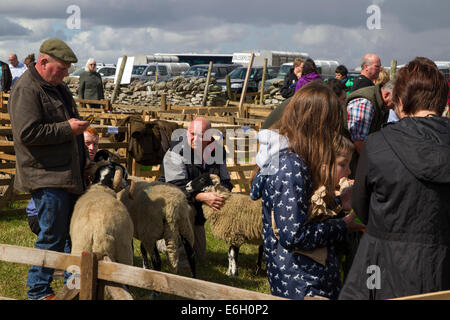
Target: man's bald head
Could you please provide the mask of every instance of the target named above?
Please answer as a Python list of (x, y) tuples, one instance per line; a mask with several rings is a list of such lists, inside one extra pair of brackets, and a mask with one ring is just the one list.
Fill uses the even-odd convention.
[(14, 67), (16, 67), (18, 64), (18, 59), (16, 54), (12, 53), (11, 53), (8, 58), (9, 63)]
[(381, 70), (381, 61), (379, 57), (375, 54), (369, 53), (363, 56), (361, 63), (361, 74), (365, 76), (371, 80), (371, 81), (375, 81), (378, 77), (379, 74)]
[(209, 141), (203, 141), (203, 136), (206, 131), (211, 128), (211, 124), (209, 120), (205, 118), (201, 117), (197, 118), (191, 122), (188, 128), (188, 140), (190, 145), (192, 149), (197, 149), (201, 146), (202, 150), (211, 142)]

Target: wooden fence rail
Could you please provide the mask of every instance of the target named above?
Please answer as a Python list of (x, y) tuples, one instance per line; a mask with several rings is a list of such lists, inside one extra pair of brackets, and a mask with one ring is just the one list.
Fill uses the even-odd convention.
[(286, 300), (279, 297), (201, 280), (136, 267), (102, 260), (96, 262), (92, 253), (83, 253), (81, 256), (19, 246), (0, 244), (0, 261), (40, 266), (62, 270), (67, 270), (72, 266), (78, 266), (80, 273), (80, 298), (91, 299), (96, 299), (98, 296), (89, 292), (100, 280), (127, 285), (140, 288), (157, 291), (190, 299), (201, 300)]

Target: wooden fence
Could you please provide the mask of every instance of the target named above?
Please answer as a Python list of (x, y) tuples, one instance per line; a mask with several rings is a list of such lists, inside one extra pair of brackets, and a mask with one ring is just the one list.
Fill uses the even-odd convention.
[[(166, 104), (156, 107), (148, 107), (117, 104), (111, 105), (108, 100), (89, 100), (75, 98), (79, 112), (82, 117), (93, 114), (95, 121), (93, 125), (100, 133), (100, 139), (99, 148), (117, 151), (121, 157), (121, 162), (125, 164), (132, 175), (142, 177), (151, 180), (157, 179), (161, 173), (160, 166), (141, 166), (128, 154), (129, 126), (118, 126), (119, 121), (131, 115), (140, 114), (145, 121), (160, 119), (176, 122), (186, 128), (191, 120), (198, 116), (204, 117), (210, 120), (213, 128), (219, 130), (225, 137), (227, 130), (236, 130), (244, 126), (257, 130), (260, 128), (265, 118), (273, 109), (269, 106), (260, 106), (249, 104), (244, 104), (244, 109), (249, 118), (239, 118), (238, 102), (229, 101), (225, 107), (205, 107), (173, 106)], [(9, 116), (6, 109), (9, 94), (0, 92), (1, 105), (0, 118), (0, 187), (3, 191), (0, 196), (0, 209), (4, 208), (7, 203), (20, 200), (26, 200), (30, 198), (30, 194), (17, 194), (13, 188), (16, 161)], [(250, 188), (250, 179), (251, 172), (255, 167), (255, 158), (257, 146), (249, 146), (248, 137), (240, 137), (230, 139), (237, 146), (239, 140), (245, 140), (244, 145), (245, 150), (235, 150), (233, 160), (228, 165), (230, 173), (231, 182), (234, 186), (233, 192), (249, 194)], [(107, 138), (112, 132), (125, 132), (125, 140), (121, 142), (112, 142)], [(92, 104), (100, 105), (100, 108), (90, 108)], [(23, 211), (24, 209), (8, 210), (8, 212)], [(253, 151), (253, 158), (249, 155)]]
[[(79, 300), (92, 300), (103, 299), (104, 286), (110, 284), (121, 284), (156, 291), (190, 299), (201, 300), (286, 300), (279, 297), (210, 282), (152, 270), (145, 269), (104, 260), (96, 254), (83, 252), (82, 256), (32, 248), (0, 244), (0, 261), (41, 266), (61, 270), (73, 269), (75, 265), (80, 270), (78, 287), (73, 283), (75, 287), (72, 293), (66, 293), (70, 291), (67, 287), (63, 288), (64, 293), (57, 293), (57, 299), (74, 299), (79, 292)], [(313, 299), (324, 299), (319, 297)]]
[[(75, 287), (70, 289), (66, 286), (56, 295), (56, 299), (74, 299), (78, 297), (81, 300), (99, 300), (104, 299), (105, 286), (116, 287), (120, 284), (156, 291), (190, 299), (201, 300), (287, 300), (279, 297), (251, 291), (215, 283), (147, 269), (112, 262), (95, 253), (84, 252), (80, 255), (67, 254), (58, 252), (4, 244), (0, 244), (0, 261), (41, 266), (61, 270), (77, 270), (72, 267), (76, 266), (80, 273), (71, 275), (80, 281), (69, 281)], [(450, 290), (396, 298), (391, 300), (450, 300)], [(119, 295), (112, 295), (113, 298), (132, 299), (130, 293)], [(305, 297), (305, 300), (327, 300), (325, 297)], [(0, 297), (0, 300), (11, 299), (7, 297)]]

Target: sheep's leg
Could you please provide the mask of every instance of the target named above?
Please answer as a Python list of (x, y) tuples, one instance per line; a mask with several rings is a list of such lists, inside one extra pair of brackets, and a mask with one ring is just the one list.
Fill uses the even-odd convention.
[(227, 273), (228, 276), (232, 277), (236, 277), (238, 274), (238, 264), (237, 266), (238, 261), (239, 247), (238, 247), (231, 245), (228, 252), (228, 259), (229, 265)]
[(193, 278), (196, 278), (195, 256), (194, 250), (188, 241), (182, 235), (181, 237), (185, 251), (186, 251), (187, 258), (191, 269), (191, 273)]
[(161, 260), (159, 252), (157, 248), (156, 243), (153, 249), (153, 254), (151, 255), (151, 259), (153, 267), (153, 269), (157, 271), (161, 271)]
[(146, 250), (142, 242), (141, 243), (140, 248), (142, 257), (143, 259), (143, 268), (146, 269), (151, 269), (149, 260), (148, 259), (147, 251)]
[(258, 258), (256, 268), (255, 275), (257, 275), (261, 269), (262, 263), (263, 249), (263, 245), (259, 245), (258, 250)]
[[(153, 269), (157, 271), (161, 271), (161, 259), (155, 242), (153, 249), (153, 254), (150, 255), (150, 256), (152, 263)], [(150, 267), (150, 263), (148, 259), (147, 251), (144, 246), (142, 242), (140, 247), (143, 259), (143, 268), (146, 269), (151, 269)], [(156, 297), (160, 295), (160, 292), (153, 290), (151, 290), (149, 297), (150, 300), (154, 300)]]

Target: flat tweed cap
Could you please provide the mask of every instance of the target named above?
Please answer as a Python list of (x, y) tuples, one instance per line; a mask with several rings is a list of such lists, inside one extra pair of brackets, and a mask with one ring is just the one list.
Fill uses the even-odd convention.
[(48, 54), (61, 60), (67, 63), (76, 63), (78, 60), (76, 56), (70, 47), (63, 41), (57, 38), (50, 38), (52, 39), (45, 40), (42, 44), (40, 48), (40, 52)]

